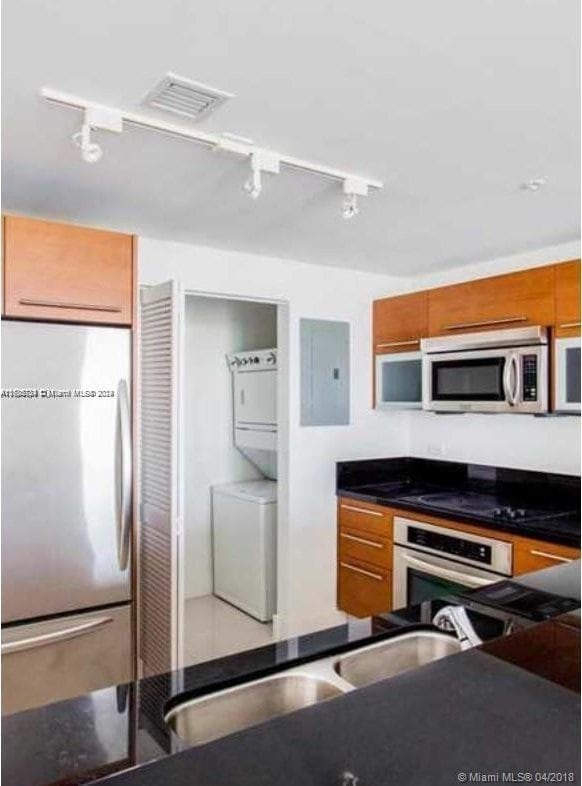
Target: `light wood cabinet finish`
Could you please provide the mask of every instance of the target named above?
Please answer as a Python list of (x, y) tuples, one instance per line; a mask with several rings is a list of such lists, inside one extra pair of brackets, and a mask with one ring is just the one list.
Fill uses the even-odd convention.
[(340, 527), (358, 531), (372, 535), (378, 535), (392, 540), (392, 514), (389, 508), (354, 499), (341, 497), (338, 502), (338, 518)]
[(364, 617), (389, 611), (392, 606), (392, 573), (385, 569), (352, 559), (345, 558), (338, 561), (338, 605), (341, 610), (356, 617)]
[(419, 348), (420, 339), (427, 334), (427, 292), (423, 291), (378, 300), (373, 303), (373, 334), (374, 352), (380, 354), (395, 352), (410, 352)]
[(340, 560), (349, 560), (353, 559), (366, 562), (390, 570), (392, 569), (392, 542), (389, 538), (374, 534), (373, 535), (355, 530), (351, 530), (340, 526), (338, 537), (338, 551)]
[(581, 332), (581, 309), (580, 305), (581, 291), (581, 284), (580, 280), (581, 270), (580, 260), (574, 260), (555, 265), (555, 329), (557, 337), (566, 337), (579, 336)]
[(10, 317), (60, 321), (131, 325), (133, 309), (133, 238), (129, 235), (8, 215), (4, 220), (4, 315)]
[(519, 537), (514, 537), (513, 571), (516, 576), (526, 573), (563, 564), (580, 559), (580, 549)]
[(530, 325), (553, 325), (555, 313), (554, 302), (554, 265), (543, 267), (433, 289), (428, 291), (428, 334), (432, 336), (523, 327)]
[(338, 607), (350, 615), (363, 617), (391, 610), (392, 586), (392, 542), (393, 520), (392, 511), (388, 508), (351, 498), (339, 498), (338, 503)]

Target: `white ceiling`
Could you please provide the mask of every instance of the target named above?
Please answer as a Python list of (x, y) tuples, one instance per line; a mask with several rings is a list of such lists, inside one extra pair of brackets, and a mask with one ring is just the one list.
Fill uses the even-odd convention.
[[(415, 275), (575, 239), (579, 233), (579, 0), (478, 0), (367, 0), (288, 0), (284, 3), (271, 0), (3, 0), (3, 209), (122, 229), (145, 235), (399, 275)], [(136, 110), (143, 95), (168, 70), (235, 93), (237, 97), (198, 125), (208, 131), (237, 133), (275, 150), (384, 180), (385, 188), (363, 200), (362, 213), (353, 221), (342, 221), (340, 186), (308, 176), (286, 173), (270, 179), (255, 203), (240, 190), (247, 171), (243, 162), (149, 132), (129, 129), (119, 137), (101, 134), (104, 157), (96, 166), (81, 162), (69, 139), (81, 120), (77, 112), (45, 104), (38, 92), (45, 85), (99, 102)], [(536, 194), (519, 189), (521, 182), (541, 175), (548, 184)]]

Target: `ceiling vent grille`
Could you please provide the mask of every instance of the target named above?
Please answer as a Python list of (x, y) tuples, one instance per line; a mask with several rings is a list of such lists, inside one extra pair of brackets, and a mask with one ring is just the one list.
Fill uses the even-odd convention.
[(168, 73), (146, 96), (143, 101), (144, 104), (175, 114), (195, 120), (200, 120), (215, 110), (228, 99), (233, 97), (233, 94), (225, 92), (171, 73)]

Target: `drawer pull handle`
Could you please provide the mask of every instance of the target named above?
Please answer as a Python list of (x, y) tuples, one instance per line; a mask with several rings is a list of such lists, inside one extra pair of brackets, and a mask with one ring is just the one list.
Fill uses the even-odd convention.
[(576, 328), (581, 326), (581, 322), (571, 322), (567, 323), (563, 323), (559, 325), (559, 327), (564, 328)]
[(560, 562), (569, 563), (573, 561), (572, 559), (563, 557), (553, 554), (542, 551), (532, 549), (530, 552), (531, 555), (542, 557), (556, 561)]
[(421, 344), (418, 338), (417, 340), (412, 340), (395, 342), (391, 342), (379, 343), (375, 345), (380, 348), (385, 348), (405, 346), (412, 346)]
[(384, 515), (380, 512), (346, 504), (340, 504), (341, 509), (347, 510), (355, 512), (362, 513), (377, 517), (381, 517)]
[(383, 549), (385, 544), (378, 542), (359, 537), (345, 533), (340, 533), (340, 537), (349, 540), (353, 541), (375, 548), (379, 549)]
[(102, 617), (72, 627), (14, 641), (3, 643), (1, 646), (1, 652), (2, 656), (60, 642), (94, 631), (96, 629), (113, 622), (112, 617)]
[(101, 305), (76, 303), (72, 303), (64, 301), (54, 301), (26, 298), (19, 298), (19, 304), (24, 305), (57, 308), (80, 310), (88, 310), (117, 313), (122, 311), (121, 307)]
[(340, 566), (344, 568), (363, 575), (378, 581), (383, 581), (384, 576), (354, 566), (344, 562), (340, 562)]
[(483, 327), (493, 325), (514, 323), (527, 321), (527, 316), (518, 316), (516, 317), (511, 317), (481, 321), (460, 323), (443, 326), (445, 330), (454, 330), (475, 327)]

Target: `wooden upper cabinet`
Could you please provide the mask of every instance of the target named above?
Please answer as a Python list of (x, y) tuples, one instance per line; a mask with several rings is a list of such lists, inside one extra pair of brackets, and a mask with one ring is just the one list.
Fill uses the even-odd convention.
[(133, 287), (133, 238), (129, 235), (20, 217), (7, 216), (4, 221), (4, 315), (10, 317), (50, 320), (128, 325), (132, 323)]
[(497, 329), (517, 328), (532, 325), (548, 326), (554, 324), (554, 288), (555, 266), (552, 265), (433, 289), (428, 292), (428, 333), (432, 336)]
[(581, 270), (580, 260), (574, 260), (555, 265), (555, 323), (556, 333), (558, 337), (580, 336), (581, 316), (580, 302), (581, 292), (581, 284), (580, 280)]
[(418, 348), (420, 339), (427, 335), (427, 291), (423, 291), (374, 301), (373, 306), (373, 331), (374, 351), (379, 354), (402, 351), (413, 351)]

